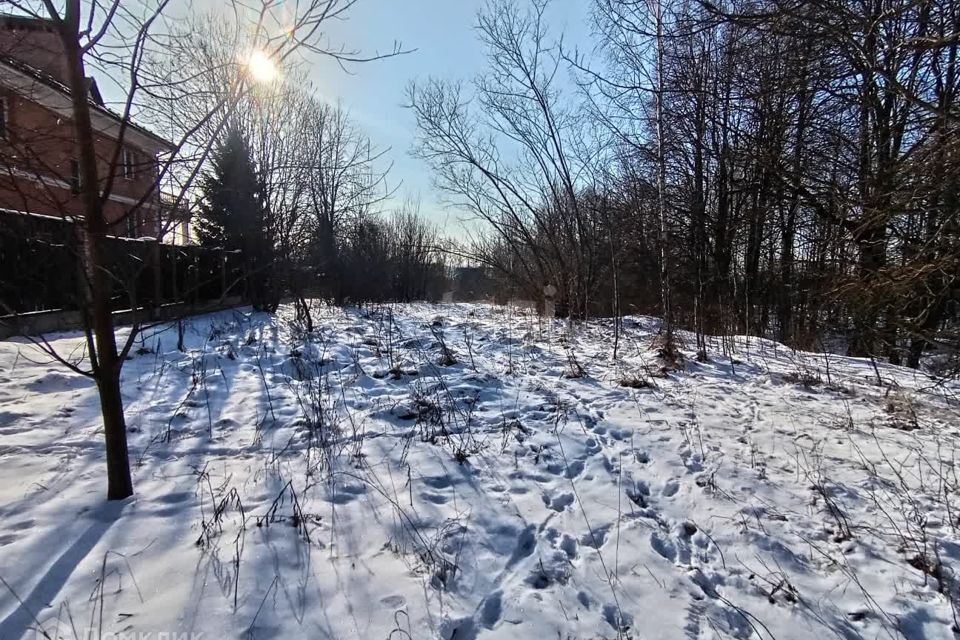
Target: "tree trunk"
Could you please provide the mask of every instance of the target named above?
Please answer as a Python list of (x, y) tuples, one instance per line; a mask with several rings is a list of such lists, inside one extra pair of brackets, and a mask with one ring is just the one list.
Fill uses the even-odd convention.
[(655, 94), (655, 114), (657, 137), (657, 195), (660, 230), (660, 272), (663, 318), (666, 345), (668, 349), (673, 349), (673, 327), (672, 296), (668, 261), (669, 237), (666, 216), (666, 164), (664, 142), (663, 105), (664, 83), (664, 49), (663, 20), (661, 2), (657, 0), (656, 8), (657, 84)]
[(105, 432), (108, 482), (108, 500), (117, 500), (126, 498), (134, 494), (129, 464), (124, 412), (121, 391), (119, 371), (115, 375), (105, 375), (98, 377), (97, 382)]
[(89, 81), (86, 77), (79, 42), (80, 0), (70, 0), (66, 5), (63, 19), (59, 26), (68, 66), (74, 128), (80, 175), (80, 195), (84, 205), (83, 264), (85, 275), (84, 291), (95, 353), (90, 354), (99, 394), (105, 437), (108, 477), (108, 500), (123, 499), (133, 494), (126, 438), (126, 428), (120, 386), (121, 359), (118, 352), (110, 303), (112, 285), (108, 270), (110, 266), (104, 258), (102, 243), (108, 230), (99, 190), (95, 141), (90, 114)]

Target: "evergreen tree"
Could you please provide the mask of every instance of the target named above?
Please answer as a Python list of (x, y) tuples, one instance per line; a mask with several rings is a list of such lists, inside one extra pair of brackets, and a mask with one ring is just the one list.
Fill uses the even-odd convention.
[(212, 154), (210, 171), (201, 177), (200, 184), (202, 196), (195, 224), (196, 233), (201, 246), (243, 251), (244, 247), (244, 230), (264, 218), (262, 202), (256, 170), (246, 139), (237, 128), (231, 128)]
[(272, 276), (273, 252), (273, 235), (264, 195), (265, 191), (262, 178), (258, 172), (246, 139), (238, 128), (231, 127), (213, 155), (211, 170), (201, 178), (200, 186), (202, 195), (195, 224), (196, 234), (202, 246), (241, 252), (247, 298), (259, 309), (274, 310), (279, 300), (279, 293), (275, 289)]

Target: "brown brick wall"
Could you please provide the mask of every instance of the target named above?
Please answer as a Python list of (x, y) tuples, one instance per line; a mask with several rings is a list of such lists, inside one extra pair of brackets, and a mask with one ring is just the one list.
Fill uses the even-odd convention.
[[(0, 89), (0, 98), (5, 99), (7, 120), (7, 138), (0, 141), (0, 208), (12, 209), (53, 216), (80, 215), (82, 211), (80, 201), (71, 191), (52, 184), (53, 180), (71, 184), (74, 180), (72, 161), (76, 158), (72, 122), (24, 97)], [(113, 196), (138, 200), (156, 183), (158, 172), (156, 159), (127, 143), (127, 147), (134, 155), (134, 179), (127, 179), (123, 173), (123, 154), (119, 158), (111, 191)], [(99, 174), (103, 188), (117, 145), (116, 140), (101, 136), (96, 142)], [(114, 233), (128, 236), (128, 222), (122, 219), (132, 205), (111, 199), (106, 206), (108, 221), (118, 221)], [(158, 236), (155, 209), (148, 205), (139, 210), (135, 235)], [(16, 170), (50, 179), (45, 185), (16, 174)], [(155, 204), (158, 198), (154, 194), (149, 204)]]
[(22, 61), (66, 84), (67, 72), (65, 58), (61, 41), (51, 27), (42, 21), (34, 21), (34, 26), (25, 26), (23, 20), (5, 18), (0, 20), (0, 56), (13, 58)]

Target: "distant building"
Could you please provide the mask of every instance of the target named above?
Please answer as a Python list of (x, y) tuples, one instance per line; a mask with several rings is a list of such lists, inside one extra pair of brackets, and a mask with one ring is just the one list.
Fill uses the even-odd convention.
[(178, 204), (173, 196), (162, 193), (160, 197), (160, 215), (163, 222), (164, 231), (162, 239), (164, 243), (178, 245), (186, 245), (197, 244), (191, 233), (190, 225), (191, 213), (186, 204), (182, 202)]
[[(0, 209), (60, 217), (81, 217), (84, 209), (77, 195), (80, 182), (65, 54), (58, 35), (48, 20), (0, 14)], [(159, 187), (159, 154), (172, 151), (174, 145), (127, 119), (119, 152), (116, 173), (105, 209), (108, 222), (114, 223), (112, 234), (127, 237), (159, 236), (161, 232), (161, 214), (171, 209), (162, 205)], [(117, 152), (123, 118), (106, 107), (95, 81), (90, 78), (91, 114), (97, 138), (98, 174), (105, 184), (111, 162)], [(127, 214), (136, 207), (135, 214)]]

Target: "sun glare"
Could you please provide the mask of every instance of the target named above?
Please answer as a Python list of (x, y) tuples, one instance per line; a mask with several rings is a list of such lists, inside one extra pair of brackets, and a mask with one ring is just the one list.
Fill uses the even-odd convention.
[(263, 50), (254, 50), (250, 55), (247, 62), (248, 71), (252, 79), (258, 82), (267, 83), (274, 81), (278, 76), (278, 70), (272, 59)]

